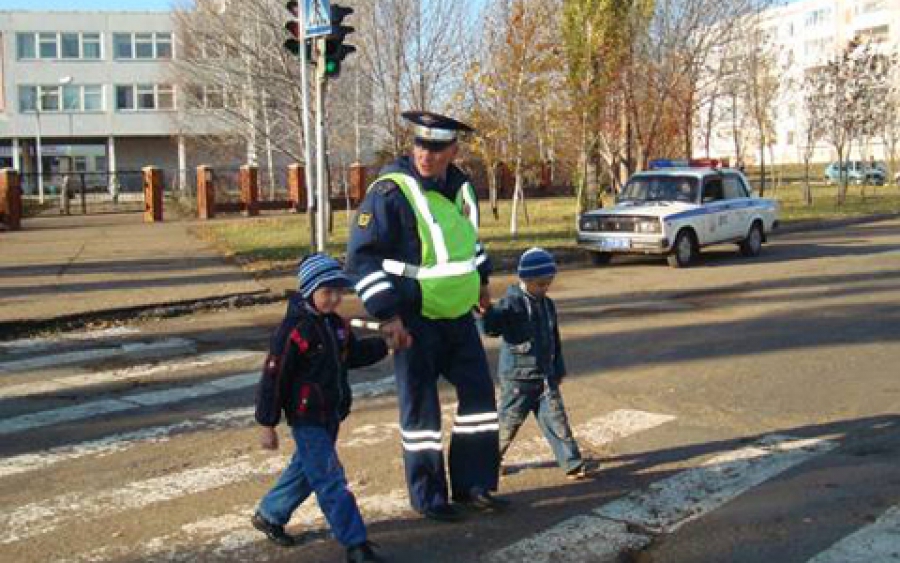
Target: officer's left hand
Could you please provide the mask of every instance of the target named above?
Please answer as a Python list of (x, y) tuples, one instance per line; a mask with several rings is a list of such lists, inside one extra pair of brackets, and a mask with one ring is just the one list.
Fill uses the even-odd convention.
[(479, 311), (483, 313), (488, 310), (491, 306), (491, 295), (490, 288), (489, 284), (482, 284), (481, 286), (479, 300)]

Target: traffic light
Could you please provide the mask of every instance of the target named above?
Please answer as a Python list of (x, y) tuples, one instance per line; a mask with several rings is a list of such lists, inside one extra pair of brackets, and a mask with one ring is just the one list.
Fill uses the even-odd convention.
[[(296, 0), (287, 1), (285, 6), (292, 16), (287, 22), (284, 27), (288, 33), (288, 37), (284, 42), (285, 49), (296, 56), (300, 56), (300, 48), (303, 43), (299, 19), (299, 4)], [(307, 60), (311, 60), (311, 53), (308, 43), (306, 46), (307, 56)]]
[(344, 44), (345, 37), (355, 31), (354, 27), (341, 24), (343, 20), (354, 12), (353, 8), (335, 4), (331, 4), (330, 9), (332, 32), (326, 39), (325, 52), (325, 66), (324, 73), (326, 77), (336, 77), (340, 75), (341, 63), (346, 56), (356, 51), (356, 46)]

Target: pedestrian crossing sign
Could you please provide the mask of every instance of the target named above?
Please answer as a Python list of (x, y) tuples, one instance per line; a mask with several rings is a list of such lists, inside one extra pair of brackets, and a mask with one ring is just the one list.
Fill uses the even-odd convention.
[(307, 39), (317, 37), (326, 36), (331, 33), (330, 0), (305, 0), (305, 7), (304, 14), (305, 20), (305, 36)]

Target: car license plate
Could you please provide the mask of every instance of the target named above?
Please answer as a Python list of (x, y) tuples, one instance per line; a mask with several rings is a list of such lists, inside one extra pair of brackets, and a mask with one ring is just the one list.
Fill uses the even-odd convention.
[(608, 249), (626, 249), (630, 248), (630, 239), (626, 238), (606, 238), (601, 240), (601, 247)]

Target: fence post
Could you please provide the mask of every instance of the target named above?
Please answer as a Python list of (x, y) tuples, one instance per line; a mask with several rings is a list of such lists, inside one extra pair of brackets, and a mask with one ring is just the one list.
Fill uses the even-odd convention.
[(22, 196), (20, 183), (21, 179), (19, 174), (15, 169), (9, 168), (0, 169), (0, 222), (4, 222), (8, 230), (21, 230), (22, 203), (21, 195)]
[(241, 199), (244, 206), (244, 212), (245, 216), (255, 216), (259, 215), (258, 178), (258, 167), (255, 165), (242, 165), (240, 169), (240, 181)]
[(350, 199), (354, 207), (358, 206), (365, 196), (367, 185), (367, 170), (362, 164), (355, 162), (350, 167), (349, 175), (350, 177)]
[(297, 212), (305, 212), (307, 205), (307, 197), (305, 181), (305, 169), (303, 165), (295, 163), (288, 166), (288, 179), (289, 199), (292, 211)]
[(154, 166), (147, 166), (142, 168), (145, 206), (144, 219), (145, 222), (163, 222), (163, 178), (161, 169)]
[(204, 220), (212, 219), (215, 215), (215, 180), (214, 169), (207, 165), (202, 165), (197, 167), (197, 199), (198, 215), (199, 219)]

